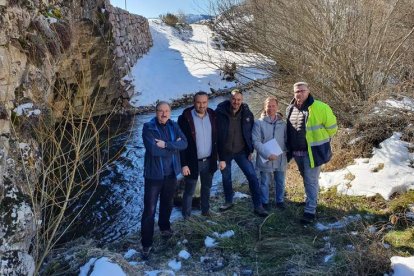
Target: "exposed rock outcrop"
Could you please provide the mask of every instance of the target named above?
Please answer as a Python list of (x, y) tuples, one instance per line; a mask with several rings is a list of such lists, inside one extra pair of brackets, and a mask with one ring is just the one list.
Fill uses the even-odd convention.
[[(9, 0), (0, 0), (0, 187), (0, 275), (32, 275), (35, 267), (31, 247), (37, 224), (43, 223), (36, 215), (37, 206), (33, 206), (31, 197), (39, 175), (39, 146), (33, 138), (31, 127), (37, 124), (36, 117), (47, 112), (55, 121), (64, 114), (67, 103), (62, 100), (62, 90), (68, 93), (74, 107), (81, 110), (86, 99), (95, 99), (94, 114), (98, 115), (110, 112), (114, 109), (125, 106), (130, 96), (121, 78), (126, 75), (137, 59), (147, 52), (152, 45), (152, 41), (147, 20), (143, 17), (112, 7), (108, 0), (35, 0), (31, 1)], [(27, 119), (28, 126), (21, 123), (23, 117)]]

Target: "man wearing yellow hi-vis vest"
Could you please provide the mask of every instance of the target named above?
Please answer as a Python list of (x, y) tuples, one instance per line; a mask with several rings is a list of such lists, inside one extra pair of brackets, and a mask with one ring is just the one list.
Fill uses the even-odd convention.
[(336, 118), (331, 109), (327, 104), (314, 99), (310, 94), (309, 85), (305, 82), (299, 82), (294, 84), (294, 98), (291, 103), (287, 108), (287, 143), (290, 156), (294, 158), (297, 164), (304, 183), (306, 198), (303, 216), (300, 221), (304, 224), (312, 223), (315, 218), (319, 188), (319, 177), (321, 166), (326, 163), (331, 159), (332, 154), (330, 142), (332, 137), (337, 131), (337, 125)]

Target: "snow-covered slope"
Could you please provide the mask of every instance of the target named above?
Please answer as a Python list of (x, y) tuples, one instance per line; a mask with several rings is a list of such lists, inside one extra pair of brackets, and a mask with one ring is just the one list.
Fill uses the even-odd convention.
[[(130, 74), (126, 78), (132, 79), (135, 87), (135, 94), (130, 101), (133, 106), (139, 106), (150, 105), (159, 100), (165, 100), (169, 101), (180, 97), (184, 94), (194, 93), (200, 91), (210, 92), (210, 88), (218, 89), (236, 86), (236, 82), (229, 82), (222, 79), (221, 72), (218, 68), (223, 65), (226, 61), (231, 62), (235, 61), (238, 65), (238, 69), (241, 74), (237, 77), (243, 82), (249, 79), (255, 79), (267, 77), (264, 73), (254, 68), (253, 63), (256, 59), (256, 55), (236, 55), (229, 52), (216, 50), (212, 45), (212, 32), (206, 25), (192, 24), (192, 34), (181, 33), (176, 29), (166, 25), (159, 20), (149, 20), (150, 28), (154, 44), (147, 55), (137, 61)], [(243, 78), (239, 77), (243, 74)]]

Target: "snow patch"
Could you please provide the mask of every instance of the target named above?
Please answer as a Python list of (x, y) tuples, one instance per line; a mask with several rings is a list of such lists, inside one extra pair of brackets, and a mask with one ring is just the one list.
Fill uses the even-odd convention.
[(414, 100), (410, 98), (404, 96), (402, 100), (389, 99), (385, 101), (385, 105), (388, 107), (390, 107), (398, 109), (410, 111), (414, 111)]
[(235, 192), (233, 197), (234, 199), (238, 199), (249, 198), (250, 196), (244, 193), (239, 192)]
[(100, 259), (94, 258), (90, 259), (85, 265), (80, 268), (80, 271), (79, 276), (103, 276), (107, 275), (114, 276), (127, 276), (119, 265), (111, 262), (109, 258), (105, 257), (98, 258)]
[(191, 256), (191, 255), (188, 251), (184, 250), (181, 250), (178, 255), (179, 257), (186, 260), (190, 258)]
[(403, 276), (414, 275), (414, 256), (410, 257), (406, 257), (394, 256), (390, 258), (391, 262), (391, 266), (394, 271), (393, 276)]
[(134, 255), (139, 252), (137, 252), (137, 251), (133, 249), (129, 249), (124, 255), (125, 260), (126, 259), (129, 259)]
[(181, 262), (176, 260), (171, 260), (168, 262), (168, 266), (175, 271), (179, 271), (181, 268)]
[(213, 232), (213, 236), (214, 236), (218, 238), (229, 238), (235, 235), (235, 232), (233, 230), (229, 230), (221, 234), (217, 232)]
[(358, 214), (354, 216), (349, 216), (345, 217), (338, 221), (334, 223), (325, 224), (321, 223), (317, 223), (315, 226), (319, 231), (324, 231), (328, 230), (344, 228), (345, 227), (349, 224), (360, 220), (362, 219), (360, 215)]
[(207, 248), (209, 248), (217, 246), (217, 244), (216, 240), (208, 236), (205, 239), (204, 243)]
[(410, 143), (400, 140), (402, 133), (394, 133), (390, 138), (380, 143), (380, 148), (374, 148), (372, 158), (368, 159), (355, 159), (355, 164), (338, 171), (332, 172), (321, 173), (320, 178), (320, 187), (328, 188), (336, 186), (338, 193), (347, 195), (364, 196), (374, 196), (379, 193), (384, 199), (389, 200), (390, 196), (395, 193), (402, 193), (414, 188), (414, 169), (410, 165), (414, 158), (414, 153), (410, 153), (408, 148), (412, 146)]

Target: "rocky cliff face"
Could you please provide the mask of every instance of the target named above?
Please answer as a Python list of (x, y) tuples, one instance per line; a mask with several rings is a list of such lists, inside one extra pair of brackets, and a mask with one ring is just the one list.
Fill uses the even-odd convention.
[[(126, 106), (131, 92), (122, 78), (139, 57), (146, 53), (152, 45), (152, 41), (147, 20), (140, 16), (130, 14), (109, 4), (109, 0), (57, 0), (53, 1), (41, 0), (0, 0), (0, 188), (0, 275), (32, 275), (34, 270), (34, 262), (31, 251), (31, 244), (38, 224), (43, 222), (34, 215), (37, 207), (32, 205), (33, 188), (37, 182), (40, 167), (39, 146), (31, 131), (32, 127), (37, 124), (37, 117), (47, 111), (56, 121), (65, 113), (66, 104), (62, 99), (61, 91), (63, 87), (69, 94), (74, 108), (81, 110), (86, 99), (95, 98), (94, 115), (109, 113), (113, 108)], [(23, 116), (26, 124), (18, 123)]]

